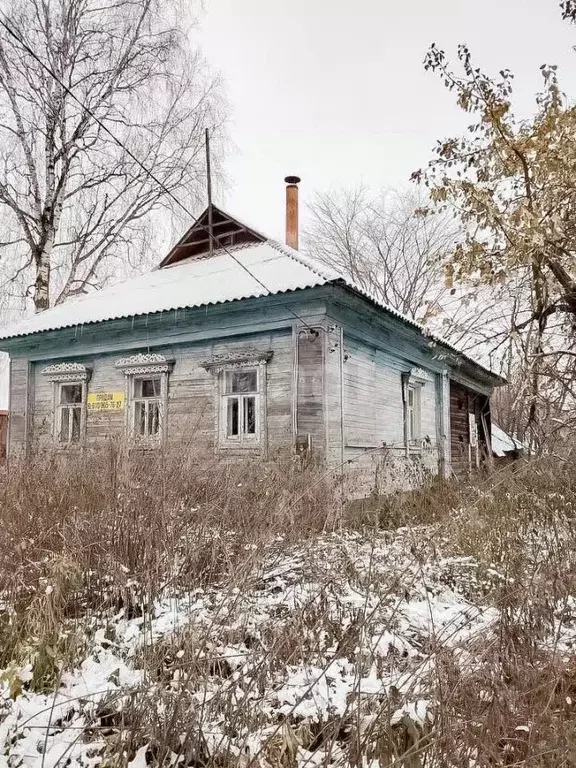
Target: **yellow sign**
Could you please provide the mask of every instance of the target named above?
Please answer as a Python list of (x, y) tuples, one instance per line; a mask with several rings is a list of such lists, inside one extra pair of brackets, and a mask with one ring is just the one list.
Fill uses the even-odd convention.
[(109, 392), (105, 393), (89, 393), (87, 397), (87, 406), (89, 411), (116, 411), (124, 409), (124, 401), (125, 397), (124, 392)]

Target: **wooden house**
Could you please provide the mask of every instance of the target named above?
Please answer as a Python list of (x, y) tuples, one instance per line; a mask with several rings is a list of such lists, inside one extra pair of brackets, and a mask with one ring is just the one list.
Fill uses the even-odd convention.
[(297, 250), (297, 177), (287, 178), (287, 244), (280, 244), (214, 206), (207, 209), (153, 271), (48, 310), (0, 332), (0, 348), (11, 354), (8, 456), (45, 448), (67, 450), (109, 439), (125, 438), (129, 444), (148, 448), (176, 442), (182, 450), (232, 457), (273, 457), (280, 453), (297, 453), (343, 471), (350, 496), (413, 487), (429, 473), (464, 472), (480, 463), (490, 444), (490, 395), (501, 379), (446, 343), (427, 334), (419, 325), (368, 295), (346, 277)]

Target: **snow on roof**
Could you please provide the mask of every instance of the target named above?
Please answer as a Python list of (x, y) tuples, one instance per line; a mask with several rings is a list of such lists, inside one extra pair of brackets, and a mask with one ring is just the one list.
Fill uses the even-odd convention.
[(195, 307), (322, 285), (339, 277), (335, 271), (305, 262), (296, 251), (272, 241), (216, 251), (212, 257), (184, 260), (174, 265), (154, 270), (126, 281), (56, 306), (16, 324), (0, 329), (0, 339), (4, 339), (73, 326), (176, 309)]
[(493, 453), (498, 457), (504, 457), (507, 452), (512, 452), (522, 450), (524, 447), (521, 442), (510, 436), (495, 423), (493, 422), (491, 426), (491, 440)]
[[(362, 289), (344, 274), (323, 264), (313, 257), (269, 239), (263, 241), (217, 249), (212, 256), (196, 256), (180, 260), (174, 264), (166, 264), (142, 275), (57, 306), (0, 330), (0, 340), (85, 324), (179, 309), (190, 308), (267, 295), (272, 295), (338, 281), (361, 294), (390, 314), (416, 329), (433, 342), (440, 344), (492, 378), (504, 382), (498, 375), (441, 338), (430, 333), (421, 325)], [(215, 206), (214, 211), (261, 237), (266, 237)], [(205, 229), (202, 223), (203, 213), (179, 242), (184, 242), (198, 227)]]

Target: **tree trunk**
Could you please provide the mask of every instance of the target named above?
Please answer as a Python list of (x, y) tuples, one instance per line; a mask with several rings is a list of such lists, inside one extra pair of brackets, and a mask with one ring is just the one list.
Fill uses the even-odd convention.
[[(112, 4), (91, 0), (5, 0), (1, 13), (13, 33), (0, 36), (0, 288), (8, 310), (22, 285), (36, 312), (47, 310), (55, 301), (103, 284), (119, 268), (122, 277), (143, 264), (163, 240), (163, 227), (155, 227), (166, 205), (180, 216), (202, 196), (204, 173), (204, 125), (211, 126), (212, 147), (217, 148), (227, 111), (218, 84), (185, 33), (194, 14), (164, 14), (162, 0), (117, 0)], [(151, 170), (149, 175), (134, 157), (133, 152)], [(212, 156), (218, 173), (218, 153)], [(26, 47), (17, 41), (24, 35)]]
[(50, 305), (50, 260), (51, 248), (47, 249), (45, 248), (38, 255), (36, 259), (36, 276), (34, 288), (34, 300), (35, 312), (38, 313), (48, 309)]

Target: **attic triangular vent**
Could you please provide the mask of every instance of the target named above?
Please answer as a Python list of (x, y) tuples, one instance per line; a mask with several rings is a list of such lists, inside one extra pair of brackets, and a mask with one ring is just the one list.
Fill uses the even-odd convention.
[[(220, 248), (267, 241), (264, 236), (240, 222), (213, 205), (212, 210), (213, 247), (215, 251)], [(209, 230), (208, 207), (159, 265), (164, 267), (189, 258), (203, 258), (209, 256)]]

